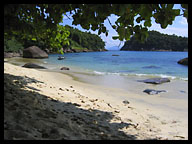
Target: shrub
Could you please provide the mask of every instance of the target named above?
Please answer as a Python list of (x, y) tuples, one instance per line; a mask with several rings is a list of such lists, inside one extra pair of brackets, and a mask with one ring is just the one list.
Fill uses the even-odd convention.
[(13, 37), (14, 38), (9, 39), (5, 39), (4, 37), (4, 51), (7, 52), (19, 52), (19, 50), (23, 50), (24, 49), (23, 45), (19, 42)]

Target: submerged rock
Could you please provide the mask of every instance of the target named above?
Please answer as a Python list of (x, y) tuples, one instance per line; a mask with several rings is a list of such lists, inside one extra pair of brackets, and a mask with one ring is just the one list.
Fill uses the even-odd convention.
[(145, 66), (141, 68), (148, 69), (158, 69), (162, 68), (157, 66), (151, 65), (149, 66)]
[(59, 55), (58, 60), (62, 60), (66, 58), (61, 56), (60, 56)]
[(120, 56), (118, 54), (114, 54), (111, 56)]
[(148, 93), (150, 95), (159, 94), (157, 93), (163, 92), (167, 92), (164, 90), (158, 90), (150, 89), (146, 89), (142, 92)]
[(159, 84), (167, 82), (169, 82), (171, 81), (167, 78), (150, 78), (152, 79), (140, 80), (137, 81), (147, 83), (155, 84)]
[(188, 65), (188, 58), (185, 58), (180, 60), (176, 63), (184, 65)]
[(30, 63), (27, 63), (21, 67), (30, 68), (43, 69), (47, 69), (45, 67), (37, 65), (38, 64)]

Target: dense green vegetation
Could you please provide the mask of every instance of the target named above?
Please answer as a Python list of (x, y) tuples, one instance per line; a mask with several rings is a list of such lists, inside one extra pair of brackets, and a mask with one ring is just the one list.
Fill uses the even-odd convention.
[(92, 34), (89, 32), (83, 32), (75, 28), (73, 28), (67, 25), (66, 27), (65, 25), (66, 29), (70, 32), (69, 38), (68, 36), (70, 44), (71, 45), (66, 45), (65, 48), (70, 48), (74, 49), (78, 51), (88, 50), (89, 51), (97, 51), (101, 49), (102, 50), (104, 50), (105, 44), (103, 40), (97, 35), (96, 34)]
[(19, 51), (24, 49), (22, 48), (24, 48), (22, 44), (15, 39), (15, 37), (10, 38), (12, 39), (4, 39), (4, 52), (19, 52)]
[[(49, 29), (40, 35), (42, 36), (38, 35), (33, 37), (29, 33), (28, 36), (21, 37), (21, 35), (19, 35), (15, 34), (14, 37), (4, 37), (4, 51), (7, 52), (18, 52), (20, 48), (21, 49), (34, 45), (35, 45), (43, 49), (47, 48), (51, 50), (51, 52), (63, 52), (59, 50), (62, 48), (65, 50), (66, 49), (72, 49), (76, 51), (97, 51), (104, 50), (105, 44), (103, 40), (97, 35), (96, 34), (92, 34), (89, 32), (83, 32), (77, 29), (75, 29), (69, 26), (64, 26), (58, 25), (56, 31), (52, 32)], [(50, 37), (50, 33), (54, 33), (55, 37)]]
[(171, 51), (183, 51), (186, 49), (188, 49), (188, 38), (174, 35), (170, 35), (159, 33), (161, 32), (153, 31), (149, 31), (148, 33), (149, 35), (146, 41), (142, 43), (143, 42), (138, 41), (134, 36), (128, 41), (126, 41), (124, 45), (121, 49), (121, 50), (134, 51), (158, 51), (162, 50)]
[[(55, 46), (53, 43), (58, 41), (58, 36), (55, 40), (58, 28), (57, 25), (63, 20), (63, 16), (71, 15), (73, 19), (71, 24), (76, 25), (80, 24), (82, 28), (88, 30), (90, 29), (94, 31), (97, 30), (99, 35), (102, 33), (108, 35), (108, 30), (104, 24), (104, 20), (108, 20), (111, 26), (118, 34), (118, 36), (113, 36), (114, 39), (124, 40), (129, 40), (133, 33), (138, 40), (144, 41), (148, 36), (147, 32), (149, 27), (151, 27), (151, 18), (154, 18), (156, 23), (160, 24), (161, 28), (165, 28), (169, 25), (174, 21), (176, 16), (185, 16), (188, 20), (188, 4), (181, 4), (181, 8), (177, 9), (173, 9), (174, 4), (96, 4), (98, 5), (92, 4), (9, 4), (4, 6), (4, 35), (11, 37), (16, 34), (16, 35), (29, 40), (33, 40), (40, 41), (46, 37), (48, 37), (48, 42), (50, 42)], [(111, 23), (108, 17), (112, 14), (119, 16), (115, 23)], [(68, 33), (63, 37), (67, 45), (67, 41)], [(134, 22), (134, 17), (137, 17), (136, 24)], [(144, 26), (140, 25), (144, 21)]]
[[(9, 41), (11, 41), (12, 47), (15, 47), (14, 44), (19, 43), (25, 48), (30, 46), (35, 45), (41, 48), (42, 49), (49, 49), (54, 52), (59, 52), (61, 48), (65, 45), (69, 45), (69, 42), (68, 37), (70, 33), (66, 29), (64, 26), (58, 25), (57, 24), (57, 28), (52, 31), (53, 30), (49, 28), (45, 30), (40, 33), (36, 32), (37, 33), (31, 32), (32, 33), (27, 33), (13, 32), (12, 34), (4, 32), (4, 42)], [(7, 49), (10, 49), (11, 45), (8, 46), (10, 47), (4, 46), (5, 51), (7, 51)], [(17, 51), (18, 48), (12, 48), (11, 47), (12, 51)], [(38, 29), (35, 30), (38, 31)], [(14, 42), (13, 40), (14, 38)]]

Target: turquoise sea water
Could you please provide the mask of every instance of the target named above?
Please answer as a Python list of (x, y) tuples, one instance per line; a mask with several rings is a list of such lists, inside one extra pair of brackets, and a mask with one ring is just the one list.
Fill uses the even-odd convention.
[[(82, 69), (85, 71), (100, 75), (118, 75), (125, 76), (129, 75), (150, 76), (155, 76), (166, 77), (174, 79), (177, 78), (181, 79), (188, 80), (188, 66), (184, 66), (177, 63), (177, 61), (183, 58), (188, 57), (188, 52), (166, 52), (132, 51), (105, 51), (107, 52), (102, 52), (72, 53), (68, 53), (64, 54), (65, 60), (57, 60), (58, 56), (61, 56), (61, 54), (50, 54), (48, 59), (43, 59), (44, 63), (52, 65), (56, 69), (62, 66), (72, 67), (75, 68)], [(111, 56), (114, 54), (119, 56)]]

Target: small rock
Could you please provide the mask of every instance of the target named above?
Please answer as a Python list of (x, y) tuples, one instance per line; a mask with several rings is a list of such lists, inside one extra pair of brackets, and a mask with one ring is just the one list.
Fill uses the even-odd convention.
[(115, 110), (114, 112), (116, 113), (120, 113), (120, 111)]
[(60, 88), (59, 89), (59, 90), (64, 91), (64, 89)]
[(125, 104), (129, 104), (130, 102), (126, 100), (124, 100), (123, 103)]
[(108, 102), (107, 104), (108, 106), (112, 108), (112, 107)]
[(61, 70), (70, 70), (70, 69), (66, 67), (62, 67), (62, 68), (59, 69)]

